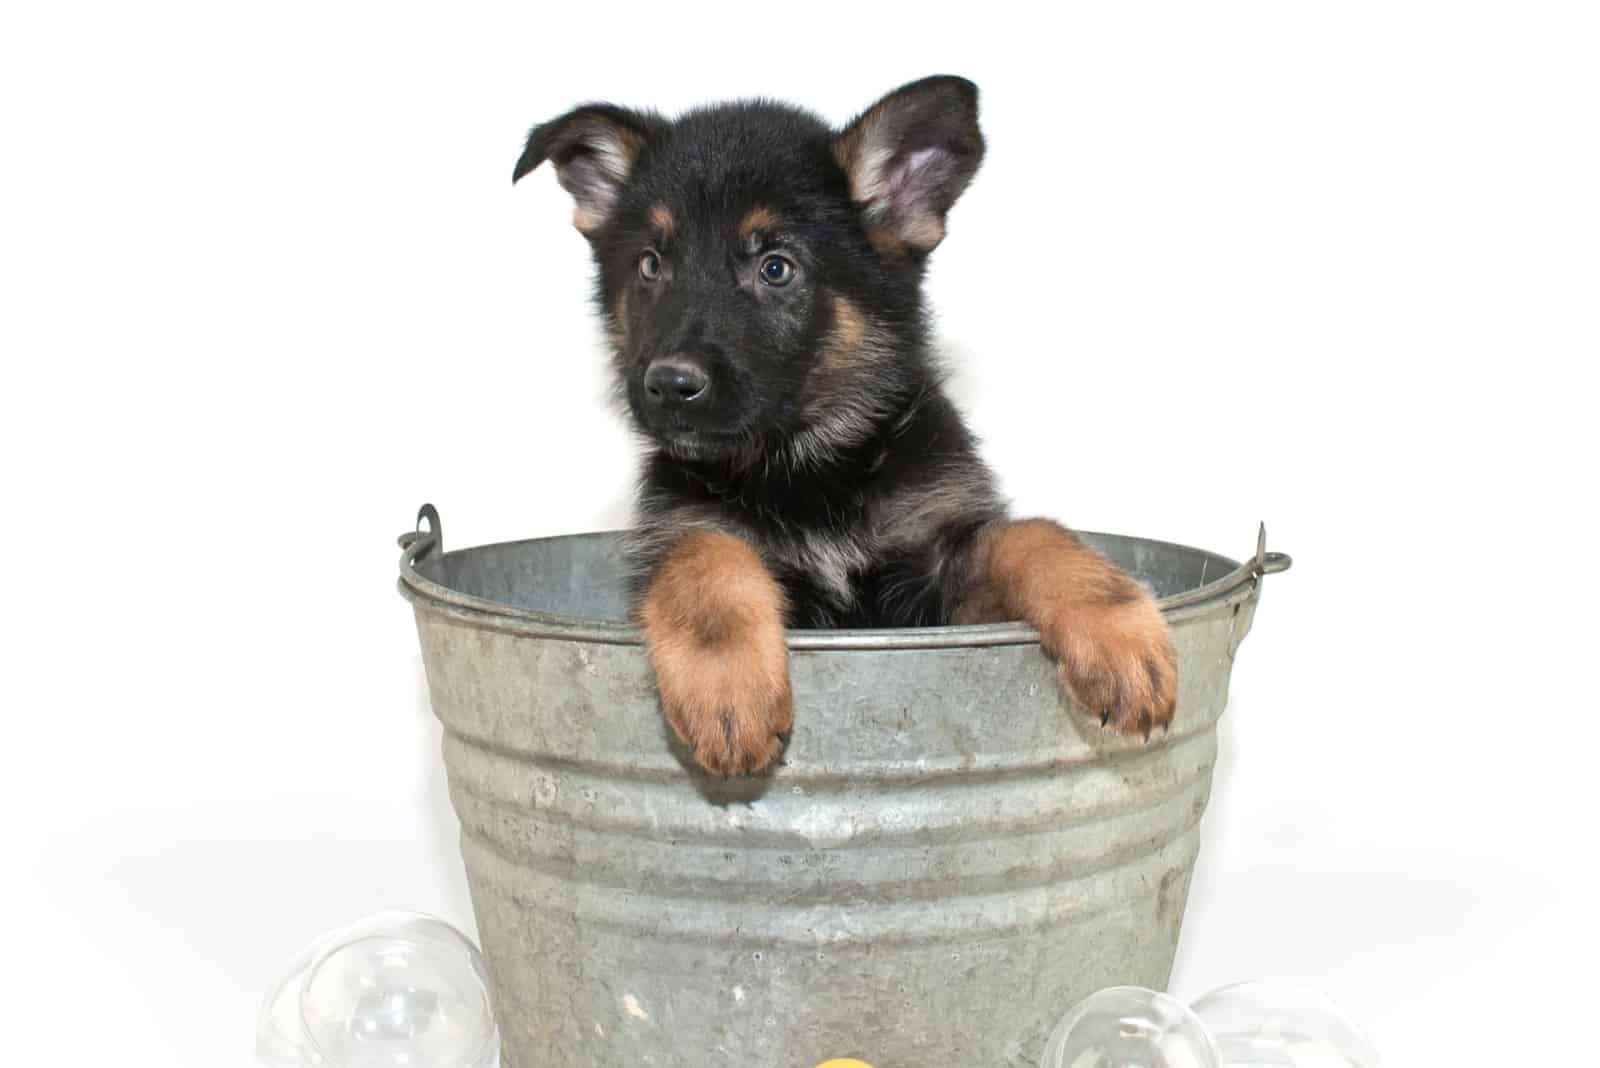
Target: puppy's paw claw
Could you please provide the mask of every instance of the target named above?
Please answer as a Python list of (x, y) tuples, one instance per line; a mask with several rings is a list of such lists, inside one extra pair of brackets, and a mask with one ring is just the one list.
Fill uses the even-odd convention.
[(1044, 632), (1046, 648), (1058, 661), (1058, 679), (1079, 706), (1099, 713), (1101, 725), (1124, 735), (1138, 735), (1148, 740), (1155, 729), (1169, 730), (1175, 713), (1177, 686), (1177, 660), (1168, 629), (1153, 599), (1146, 594), (1128, 603), (1077, 612), (1071, 620)]
[(665, 704), (666, 718), (676, 734), (693, 752), (696, 762), (709, 773), (725, 777), (753, 774), (763, 771), (776, 762), (785, 747), (783, 733), (791, 719), (791, 705), (786, 692), (782, 698), (762, 703), (723, 707), (717, 710), (699, 710), (692, 706)]
[(677, 737), (693, 752), (695, 761), (710, 773), (726, 777), (758, 773), (770, 767), (783, 752), (792, 723), (792, 700), (781, 634), (773, 647), (700, 649), (695, 656), (658, 666), (657, 676), (664, 715)]

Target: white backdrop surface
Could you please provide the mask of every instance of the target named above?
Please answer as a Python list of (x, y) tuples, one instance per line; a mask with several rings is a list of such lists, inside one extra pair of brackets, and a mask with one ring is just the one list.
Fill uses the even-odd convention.
[(16, 1063), (247, 1065), (257, 999), (296, 950), (320, 930), (384, 907), (417, 907), (471, 926), (409, 612), (394, 592), (395, 536), (432, 499), (455, 546), (624, 523), (635, 451), (607, 405), (585, 246), (551, 175), (509, 183), (525, 128), (589, 98), (675, 110), (713, 98), (766, 93), (843, 121), (884, 91), (928, 72), (962, 73), (981, 84), (989, 157), (935, 257), (929, 284), (956, 390), (1018, 510), (1245, 555), (1260, 518), (1296, 567), (1272, 581), (1236, 669), (1219, 776), (1172, 989), (1189, 998), (1230, 980), (1272, 976), (1309, 983), (1348, 1008), (1394, 1066), (1563, 1063), (1592, 1001), (1596, 717), (1593, 534), (1600, 162), (1596, 15), (1583, 4), (840, 5), (276, 5), (38, 5), (8, 13), (0, 40), (3, 503), (6, 834), (14, 854), (10, 986)]

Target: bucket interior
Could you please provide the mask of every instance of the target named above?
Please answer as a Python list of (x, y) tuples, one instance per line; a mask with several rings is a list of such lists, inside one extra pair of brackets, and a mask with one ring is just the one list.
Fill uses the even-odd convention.
[[(627, 622), (626, 570), (620, 556), (620, 535), (611, 531), (519, 541), (452, 551), (420, 561), (415, 569), (424, 578), (463, 595), (574, 622)], [(1079, 536), (1164, 598), (1187, 593), (1228, 575), (1239, 566), (1235, 561), (1217, 554), (1175, 544), (1127, 536), (1080, 532)]]

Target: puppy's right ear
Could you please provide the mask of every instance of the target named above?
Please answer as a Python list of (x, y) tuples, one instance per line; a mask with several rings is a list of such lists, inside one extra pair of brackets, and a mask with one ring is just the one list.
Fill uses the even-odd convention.
[(588, 238), (604, 225), (645, 144), (660, 121), (657, 117), (605, 104), (589, 104), (532, 129), (512, 175), (514, 183), (548, 159), (553, 165), (560, 184), (575, 200), (574, 226)]

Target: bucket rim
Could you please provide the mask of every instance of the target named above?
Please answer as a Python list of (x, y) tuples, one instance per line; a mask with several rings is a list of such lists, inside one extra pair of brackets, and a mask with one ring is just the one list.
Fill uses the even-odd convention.
[[(643, 631), (636, 623), (542, 612), (463, 593), (425, 577), (416, 566), (429, 557), (445, 554), (438, 511), (429, 503), (419, 509), (415, 529), (400, 535), (399, 593), (417, 609), (425, 609), (457, 622), (532, 637), (637, 646), (644, 645)], [(1023, 622), (902, 628), (810, 630), (788, 629), (785, 642), (791, 651), (862, 649), (875, 650), (952, 648), (1038, 644), (1038, 630)], [(1286, 554), (1266, 551), (1264, 522), (1259, 528), (1255, 555), (1240, 563), (1209, 550), (1158, 539), (1091, 531), (1076, 531), (1090, 537), (1113, 537), (1150, 546), (1211, 555), (1231, 566), (1223, 575), (1195, 588), (1157, 600), (1158, 606), (1170, 624), (1197, 617), (1257, 597), (1263, 576), (1288, 570), (1293, 560)], [(615, 536), (622, 531), (602, 530), (496, 542), (456, 551), (502, 548), (595, 535)]]

